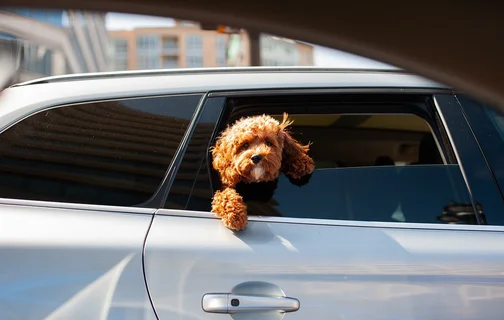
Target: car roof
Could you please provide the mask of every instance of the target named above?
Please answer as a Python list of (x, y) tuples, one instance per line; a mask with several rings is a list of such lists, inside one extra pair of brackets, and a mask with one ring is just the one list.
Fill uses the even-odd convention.
[[(278, 79), (270, 79), (271, 74), (279, 75), (288, 73), (291, 76), (302, 76), (308, 74), (316, 75), (320, 76), (335, 75), (339, 77), (338, 85), (343, 86), (347, 86), (346, 81), (352, 81), (351, 77), (359, 77), (361, 81), (355, 84), (360, 87), (369, 84), (366, 79), (365, 75), (374, 77), (380, 75), (383, 79), (374, 82), (376, 86), (387, 86), (391, 85), (385, 79), (392, 80), (392, 76), (408, 76), (417, 80), (417, 86), (440, 87), (441, 85), (415, 75), (403, 70), (391, 67), (389, 68), (377, 68), (373, 69), (365, 68), (338, 68), (316, 67), (311, 66), (307, 67), (238, 67), (204, 68), (164, 69), (149, 70), (127, 71), (104, 72), (94, 73), (70, 74), (46, 77), (36, 79), (13, 85), (12, 87), (16, 87), (48, 83), (61, 83), (75, 81), (105, 80), (110, 81), (119, 79), (145, 77), (179, 76), (192, 77), (196, 78), (203, 75), (219, 76), (221, 80), (225, 80), (225, 75), (241, 75), (256, 76), (261, 75), (267, 77), (268, 82), (277, 82)], [(233, 90), (233, 82), (229, 82), (226, 86)], [(204, 83), (197, 83), (193, 86), (204, 86)], [(392, 86), (401, 86), (399, 82)], [(254, 82), (250, 80), (250, 85), (253, 86)], [(412, 84), (406, 84), (409, 88)]]
[(305, 67), (248, 67), (243, 68), (213, 68), (135, 71), (77, 74), (42, 78), (14, 85), (6, 89), (0, 97), (0, 130), (28, 114), (54, 106), (90, 101), (158, 95), (199, 93), (223, 91), (310, 88), (316, 89), (327, 88), (396, 88), (400, 89), (417, 88), (446, 89), (445, 86), (398, 69), (352, 69)]

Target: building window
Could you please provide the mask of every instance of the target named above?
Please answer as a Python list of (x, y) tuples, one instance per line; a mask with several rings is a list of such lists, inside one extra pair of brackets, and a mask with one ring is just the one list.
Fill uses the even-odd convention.
[(227, 62), (225, 57), (217, 57), (217, 66), (219, 67), (223, 67), (227, 66)]
[(155, 69), (160, 67), (160, 40), (159, 36), (153, 35), (143, 35), (137, 37), (136, 41), (137, 49), (136, 47), (137, 55), (137, 69)]
[(113, 39), (114, 49), (115, 47), (115, 52), (116, 56), (125, 56), (127, 55), (128, 47), (128, 43), (126, 39), (122, 39), (116, 38), (118, 39)]
[(117, 38), (112, 40), (113, 41), (114, 49), (114, 70), (119, 71), (127, 70), (128, 68), (128, 40), (124, 39)]
[(172, 57), (164, 59), (163, 64), (163, 68), (168, 69), (178, 68), (178, 59), (174, 57), (175, 58), (170, 58)]
[(222, 67), (227, 65), (226, 52), (226, 37), (222, 36), (218, 36), (216, 39), (216, 64), (218, 67)]
[(143, 70), (150, 69), (155, 69), (160, 67), (160, 57), (157, 55), (138, 55), (137, 58), (137, 69)]
[(189, 35), (187, 36), (186, 37), (186, 49), (189, 50), (202, 50), (202, 39), (201, 35)]
[(159, 45), (159, 37), (154, 35), (142, 35), (137, 37), (136, 42), (137, 40), (137, 50), (147, 50), (156, 49)]
[(201, 35), (195, 35), (194, 34), (186, 36), (186, 65), (188, 68), (201, 67), (203, 66), (203, 46), (202, 39)]
[(186, 60), (186, 64), (188, 68), (196, 68), (203, 67), (203, 59), (202, 57), (192, 56), (188, 56)]
[(178, 39), (175, 37), (165, 37), (167, 38), (163, 38), (162, 49), (162, 55), (166, 57), (171, 57), (178, 56)]
[(177, 49), (178, 47), (177, 40), (175, 39), (169, 38), (165, 38), (163, 41), (163, 49)]

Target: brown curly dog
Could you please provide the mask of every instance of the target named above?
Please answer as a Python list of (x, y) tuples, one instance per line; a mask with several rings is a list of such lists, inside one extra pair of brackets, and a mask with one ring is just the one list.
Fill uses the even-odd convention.
[(310, 145), (302, 145), (285, 130), (293, 121), (289, 120), (287, 113), (284, 113), (282, 123), (267, 115), (252, 116), (240, 119), (231, 126), (227, 127), (218, 138), (215, 145), (211, 150), (213, 158), (212, 166), (219, 173), (222, 184), (222, 190), (216, 191), (212, 203), (212, 212), (221, 218), (223, 224), (227, 227), (234, 230), (241, 230), (245, 228), (248, 222), (247, 213), (247, 207), (242, 196), (236, 191), (238, 183), (253, 184), (264, 182), (275, 181), (282, 172), (291, 179), (300, 179), (307, 175), (311, 175), (314, 169), (314, 161), (307, 153)]

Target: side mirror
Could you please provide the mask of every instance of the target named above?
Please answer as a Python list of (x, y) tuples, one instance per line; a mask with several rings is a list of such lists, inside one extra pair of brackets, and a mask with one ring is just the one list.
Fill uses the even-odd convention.
[(23, 43), (19, 40), (13, 39), (0, 38), (0, 92), (12, 84), (16, 81), (19, 74), (21, 61)]

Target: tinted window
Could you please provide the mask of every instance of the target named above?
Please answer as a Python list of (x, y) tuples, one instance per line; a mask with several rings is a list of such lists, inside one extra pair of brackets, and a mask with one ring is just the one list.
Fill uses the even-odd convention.
[(122, 100), (118, 101), (97, 102), (61, 107), (37, 113), (8, 129), (0, 135), (0, 197), (7, 198), (121, 206), (138, 205), (148, 200), (154, 193), (162, 180), (200, 99), (200, 95), (190, 95)]
[(211, 137), (222, 110), (224, 99), (220, 98), (211, 98), (206, 101), (198, 123), (192, 135), (191, 139), (178, 170), (166, 202), (165, 203), (165, 208), (170, 209), (180, 209), (199, 210), (206, 211), (210, 209), (208, 199), (212, 198), (211, 182), (207, 162), (207, 155), (210, 145), (209, 145)]
[(268, 204), (253, 203), (248, 204), (250, 214), (259, 215), (271, 215), (302, 218), (395, 222), (432, 223), (456, 223), (477, 224), (463, 178), (457, 165), (414, 165), (412, 166), (394, 166), (351, 168), (316, 169), (309, 183), (301, 187), (294, 186), (282, 174), (273, 200)]
[(502, 192), (504, 188), (504, 115), (495, 108), (480, 103), (466, 96), (458, 95), (457, 97), (461, 103), (467, 115), (472, 128), (483, 151), (487, 160), (489, 163)]
[[(301, 186), (293, 185), (284, 175), (280, 176), (274, 196), (268, 203), (247, 201), (248, 211), (251, 215), (325, 219), (396, 222), (477, 224), (471, 199), (459, 167), (456, 163), (450, 162), (444, 155), (440, 146), (447, 143), (433, 133), (432, 123), (417, 115), (404, 113), (400, 114), (296, 114), (291, 111), (290, 116), (294, 123), (290, 130), (295, 138), (304, 143), (312, 142), (310, 153), (315, 162), (316, 169), (308, 184)], [(273, 115), (280, 119), (282, 115)]]

